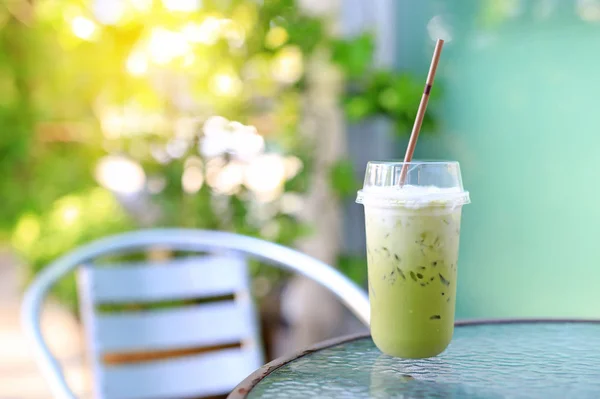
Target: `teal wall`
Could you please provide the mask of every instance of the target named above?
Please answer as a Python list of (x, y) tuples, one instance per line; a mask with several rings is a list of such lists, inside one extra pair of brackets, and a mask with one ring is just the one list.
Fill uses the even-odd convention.
[(585, 21), (577, 12), (576, 1), (497, 1), (469, 0), (416, 2), (403, 0), (398, 2), (398, 67), (411, 69), (425, 77), (433, 44), (427, 37), (426, 24), (433, 15), (441, 15), (453, 31), (453, 40), (444, 47), (435, 90), (443, 89), (442, 101), (433, 108), (443, 123), (438, 135), (423, 135), (418, 146), (417, 157), (457, 159), (461, 162), (465, 186), (471, 192), (472, 202), (464, 211), (459, 276), (458, 317), (563, 316), (600, 318), (600, 14), (595, 21)]

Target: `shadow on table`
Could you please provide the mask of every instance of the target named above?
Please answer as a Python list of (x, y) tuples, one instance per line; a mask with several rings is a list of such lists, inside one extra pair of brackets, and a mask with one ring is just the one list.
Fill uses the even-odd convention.
[(420, 380), (405, 380), (407, 376), (399, 376), (399, 378), (393, 382), (388, 380), (384, 382), (382, 381), (372, 381), (370, 388), (370, 397), (375, 398), (429, 399), (447, 399), (451, 398), (470, 399), (502, 399), (504, 396), (491, 392), (487, 392), (482, 389), (477, 389), (460, 384), (442, 383)]
[[(420, 379), (404, 371), (390, 369), (389, 364), (389, 357), (385, 355), (381, 355), (373, 365), (370, 377), (369, 396), (374, 398), (431, 399), (447, 399), (451, 398), (470, 399), (503, 399), (502, 395), (480, 388), (476, 388), (458, 383), (444, 383)], [(376, 367), (380, 361), (383, 367)]]

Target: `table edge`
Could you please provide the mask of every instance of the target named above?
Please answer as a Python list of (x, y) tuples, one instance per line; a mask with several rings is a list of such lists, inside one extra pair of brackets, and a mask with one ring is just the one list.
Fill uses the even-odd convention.
[[(279, 357), (259, 368), (252, 373), (237, 385), (234, 389), (227, 397), (227, 399), (246, 399), (251, 390), (263, 379), (277, 369), (289, 363), (314, 352), (325, 349), (344, 343), (356, 340), (370, 338), (370, 333), (357, 333), (333, 338), (310, 346), (303, 350)], [(600, 319), (576, 318), (541, 318), (537, 319), (519, 318), (501, 318), (499, 319), (472, 319), (460, 320), (455, 322), (455, 327), (464, 327), (478, 325), (501, 324), (524, 324), (547, 323), (595, 323), (600, 324)]]
[(227, 399), (245, 399), (252, 389), (263, 379), (277, 369), (291, 362), (316, 351), (328, 348), (343, 343), (351, 341), (370, 337), (370, 333), (356, 333), (358, 334), (345, 335), (340, 337), (336, 337), (310, 346), (303, 350), (279, 357), (268, 363), (256, 370), (237, 385), (231, 393), (227, 397)]

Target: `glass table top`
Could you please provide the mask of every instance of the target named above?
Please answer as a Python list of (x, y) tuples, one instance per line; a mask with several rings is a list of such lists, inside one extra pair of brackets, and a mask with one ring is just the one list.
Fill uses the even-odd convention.
[(444, 353), (434, 358), (415, 360), (393, 358), (378, 351), (369, 337), (358, 338), (307, 354), (277, 368), (259, 381), (248, 393), (248, 399), (299, 398), (483, 398), (600, 398), (600, 323), (580, 322), (529, 322), (525, 323), (482, 324), (457, 326), (452, 343)]

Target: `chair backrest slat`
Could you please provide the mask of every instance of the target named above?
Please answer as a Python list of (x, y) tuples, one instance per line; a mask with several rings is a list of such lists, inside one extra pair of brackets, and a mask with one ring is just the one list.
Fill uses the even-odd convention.
[[(91, 352), (91, 359), (96, 381), (96, 396), (100, 398), (167, 398), (210, 395), (227, 393), (248, 374), (263, 363), (255, 309), (249, 293), (249, 280), (245, 259), (233, 252), (220, 255), (193, 256), (159, 263), (138, 263), (102, 265), (88, 264), (81, 267), (78, 272), (82, 314)], [(130, 364), (106, 363), (107, 356), (111, 359), (127, 359)], [(242, 343), (242, 348), (230, 347)]]
[(248, 281), (245, 262), (243, 258), (232, 255), (212, 256), (180, 258), (169, 262), (152, 264), (150, 263), (98, 266), (89, 265), (81, 268), (80, 274), (89, 281), (90, 300), (96, 304), (135, 302), (140, 303), (167, 300), (188, 299), (232, 294), (248, 288)]
[(91, 321), (94, 325), (92, 329), (98, 350), (104, 353), (117, 352), (132, 352), (150, 350), (169, 350), (183, 348), (191, 348), (221, 345), (236, 343), (253, 338), (254, 314), (248, 298), (237, 301), (229, 300), (175, 308), (119, 313), (99, 314)]
[(256, 351), (237, 348), (230, 349), (162, 361), (156, 361), (140, 364), (132, 364), (106, 367), (101, 380), (103, 385), (99, 388), (104, 398), (115, 399), (140, 399), (188, 397), (202, 395), (207, 396), (218, 395), (227, 393), (244, 378), (261, 365), (261, 360)]

